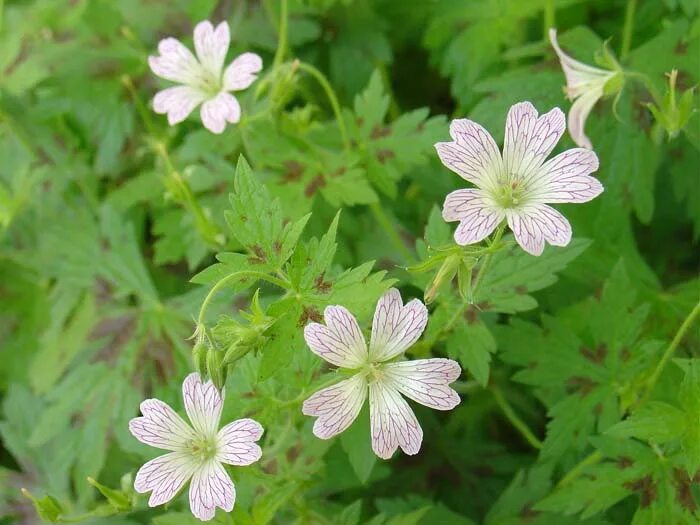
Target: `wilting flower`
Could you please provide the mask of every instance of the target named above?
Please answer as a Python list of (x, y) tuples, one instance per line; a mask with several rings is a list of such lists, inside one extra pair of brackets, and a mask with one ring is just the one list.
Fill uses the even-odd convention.
[(460, 221), (453, 237), (459, 245), (465, 245), (479, 242), (491, 234), (505, 218), (521, 248), (534, 255), (541, 255), (546, 241), (555, 246), (566, 246), (570, 241), (572, 233), (570, 224), (563, 215), (545, 203), (589, 202), (603, 191), (602, 183), (588, 175), (598, 169), (598, 157), (591, 150), (580, 148), (570, 149), (544, 162), (563, 134), (565, 126), (563, 112), (557, 107), (540, 117), (531, 102), (520, 102), (511, 107), (507, 115), (503, 156), (492, 137), (482, 126), (468, 119), (453, 120), (449, 128), (453, 142), (438, 142), (435, 146), (443, 164), (478, 188), (456, 190), (447, 196), (443, 206), (442, 216), (447, 221)]
[(422, 440), (422, 430), (412, 410), (401, 394), (428, 407), (440, 410), (450, 410), (460, 403), (459, 395), (448, 385), (459, 377), (461, 370), (456, 361), (440, 358), (405, 361), (392, 361), (417, 341), (427, 324), (428, 314), (424, 304), (415, 298), (404, 306), (399, 291), (391, 288), (379, 301), (375, 311), (369, 348), (354, 316), (342, 306), (328, 306), (324, 312), (325, 324), (313, 323), (306, 326), (304, 332), (305, 339), (311, 350), (328, 362), (350, 372), (351, 377), (315, 393), (303, 403), (304, 415), (318, 416), (313, 428), (314, 435), (322, 439), (327, 439), (347, 429), (356, 418), (368, 396), (369, 398), (372, 448), (379, 457), (388, 460), (399, 446), (406, 453), (412, 455), (418, 453)]
[(230, 43), (229, 25), (222, 21), (215, 29), (208, 20), (198, 23), (194, 30), (194, 42), (196, 57), (180, 42), (174, 38), (166, 38), (159, 43), (158, 48), (160, 56), (149, 56), (150, 69), (158, 76), (183, 85), (164, 89), (155, 95), (153, 103), (154, 110), (158, 113), (167, 114), (170, 126), (183, 121), (195, 108), (201, 104), (200, 116), (205, 127), (214, 133), (222, 133), (227, 123), (236, 123), (240, 120), (241, 109), (237, 100), (230, 92), (244, 89), (250, 86), (256, 78), (256, 74), (262, 69), (262, 60), (258, 55), (250, 52), (241, 54), (224, 69), (224, 62)]
[(251, 464), (261, 459), (261, 449), (255, 442), (263, 435), (263, 427), (253, 419), (242, 419), (231, 422), (218, 430), (223, 403), (221, 395), (211, 381), (202, 384), (199, 374), (191, 373), (183, 383), (183, 395), (186, 412), (191, 422), (191, 427), (168, 405), (158, 399), (147, 399), (140, 404), (142, 416), (132, 419), (129, 423), (130, 432), (141, 442), (170, 452), (145, 463), (136, 474), (134, 488), (138, 493), (152, 492), (148, 504), (152, 507), (169, 502), (191, 478), (189, 497), (191, 511), (195, 517), (205, 521), (214, 518), (216, 506), (228, 512), (233, 509), (235, 498), (235, 488), (222, 464), (241, 466)]
[(563, 52), (557, 41), (556, 29), (551, 28), (549, 32), (550, 41), (559, 58), (567, 83), (565, 90), (567, 98), (574, 101), (568, 115), (568, 129), (573, 140), (579, 146), (591, 149), (592, 145), (584, 130), (586, 120), (596, 102), (605, 95), (605, 88), (609, 81), (619, 75), (620, 71), (608, 70), (594, 67), (578, 61)]

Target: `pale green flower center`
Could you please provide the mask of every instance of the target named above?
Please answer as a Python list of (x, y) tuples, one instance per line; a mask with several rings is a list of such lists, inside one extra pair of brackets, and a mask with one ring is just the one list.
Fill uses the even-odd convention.
[(213, 459), (217, 455), (218, 449), (215, 436), (211, 438), (199, 437), (190, 441), (189, 446), (190, 451), (193, 456), (202, 461)]
[(363, 368), (363, 372), (367, 379), (368, 383), (373, 383), (381, 380), (384, 375), (381, 365), (377, 363), (367, 363)]
[(222, 80), (220, 75), (217, 75), (207, 70), (208, 69), (203, 67), (198, 78), (197, 88), (208, 95), (212, 98), (219, 94), (222, 88)]
[(513, 209), (519, 207), (524, 203), (524, 199), (526, 192), (522, 183), (517, 180), (507, 180), (502, 182), (492, 196), (498, 206), (504, 209)]

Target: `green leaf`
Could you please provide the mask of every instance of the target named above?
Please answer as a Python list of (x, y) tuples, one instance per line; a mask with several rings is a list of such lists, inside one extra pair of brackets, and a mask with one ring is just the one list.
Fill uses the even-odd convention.
[(495, 353), (497, 347), (495, 339), (483, 321), (476, 317), (469, 316), (467, 322), (460, 322), (447, 341), (447, 351), (449, 356), (457, 360), (470, 372), (480, 385), (485, 387), (488, 383), (491, 358), (491, 354)]
[(350, 463), (359, 480), (365, 485), (370, 477), (377, 458), (372, 449), (370, 437), (371, 436), (369, 410), (367, 404), (365, 404), (355, 420), (348, 429), (341, 434), (340, 439), (341, 444), (347, 455)]

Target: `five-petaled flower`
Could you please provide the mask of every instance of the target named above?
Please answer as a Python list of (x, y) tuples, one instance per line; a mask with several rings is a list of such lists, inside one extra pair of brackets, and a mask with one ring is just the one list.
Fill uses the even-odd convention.
[(191, 511), (195, 517), (205, 521), (214, 518), (216, 506), (230, 513), (233, 508), (235, 499), (235, 488), (222, 464), (242, 466), (252, 464), (261, 458), (261, 449), (255, 442), (263, 435), (263, 427), (253, 419), (241, 419), (230, 423), (218, 430), (223, 403), (221, 395), (211, 381), (202, 384), (199, 374), (191, 373), (182, 384), (185, 408), (192, 425), (188, 425), (171, 407), (158, 399), (147, 399), (140, 404), (141, 416), (129, 421), (129, 430), (141, 442), (170, 452), (145, 463), (136, 474), (134, 488), (138, 493), (152, 492), (148, 504), (152, 507), (169, 502), (191, 478), (189, 497)]
[(567, 84), (564, 90), (568, 99), (574, 101), (568, 115), (568, 130), (573, 140), (578, 146), (591, 149), (592, 145), (590, 140), (584, 132), (585, 122), (593, 107), (604, 94), (606, 86), (613, 78), (617, 78), (621, 73), (620, 71), (608, 70), (588, 65), (574, 59), (565, 53), (558, 44), (556, 30), (552, 28), (549, 32), (550, 41), (559, 58), (566, 80)]
[(461, 370), (456, 361), (440, 358), (391, 362), (417, 341), (427, 324), (428, 313), (424, 304), (415, 298), (404, 306), (399, 291), (393, 288), (380, 298), (375, 311), (369, 348), (354, 316), (342, 306), (328, 306), (324, 312), (325, 324), (311, 323), (304, 330), (305, 340), (313, 352), (330, 363), (350, 372), (351, 377), (315, 393), (303, 403), (304, 415), (317, 416), (313, 429), (314, 434), (321, 439), (328, 439), (347, 429), (356, 418), (368, 396), (369, 398), (372, 449), (380, 457), (388, 460), (399, 446), (406, 453), (412, 455), (419, 452), (423, 435), (422, 430), (412, 410), (401, 394), (428, 407), (440, 410), (450, 410), (460, 403), (459, 395), (448, 385), (459, 377)]
[(256, 54), (248, 52), (240, 55), (224, 69), (224, 63), (230, 42), (229, 25), (222, 21), (215, 29), (209, 21), (202, 21), (194, 29), (194, 44), (197, 57), (192, 54), (188, 48), (174, 38), (167, 38), (161, 41), (158, 46), (159, 56), (149, 56), (150, 69), (157, 75), (165, 79), (182, 84), (162, 90), (155, 95), (153, 105), (155, 112), (163, 114), (167, 113), (169, 125), (173, 125), (184, 120), (198, 105), (202, 104), (200, 114), (204, 126), (212, 132), (218, 134), (223, 132), (227, 122), (236, 123), (240, 120), (241, 109), (237, 100), (230, 92), (244, 89), (250, 86), (256, 78), (256, 74), (262, 69), (262, 59)]
[(564, 216), (546, 203), (580, 203), (590, 201), (603, 191), (601, 183), (589, 174), (598, 169), (598, 158), (593, 151), (582, 148), (569, 149), (544, 162), (565, 130), (564, 115), (558, 107), (540, 117), (530, 102), (520, 102), (511, 107), (507, 116), (503, 154), (502, 156), (493, 138), (482, 126), (468, 119), (453, 120), (449, 129), (453, 141), (439, 143), (435, 145), (443, 164), (478, 188), (457, 190), (447, 195), (441, 214), (446, 221), (460, 221), (453, 237), (459, 245), (465, 245), (479, 242), (491, 234), (505, 218), (521, 247), (532, 255), (541, 255), (546, 241), (555, 246), (566, 246), (570, 241), (572, 233), (570, 224)]

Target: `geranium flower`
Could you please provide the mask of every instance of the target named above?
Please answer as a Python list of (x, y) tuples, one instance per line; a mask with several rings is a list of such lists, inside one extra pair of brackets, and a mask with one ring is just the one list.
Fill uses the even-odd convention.
[(174, 38), (167, 38), (161, 41), (158, 46), (159, 56), (149, 56), (149, 64), (152, 71), (158, 76), (183, 85), (164, 89), (156, 94), (153, 101), (154, 110), (161, 114), (167, 114), (169, 124), (173, 125), (182, 121), (201, 103), (200, 116), (205, 127), (214, 133), (218, 134), (223, 132), (227, 122), (236, 123), (240, 120), (241, 109), (237, 100), (230, 92), (244, 89), (250, 86), (256, 78), (256, 74), (262, 69), (262, 61), (259, 55), (250, 52), (241, 54), (224, 70), (223, 66), (230, 42), (229, 25), (222, 21), (215, 29), (208, 20), (198, 23), (194, 30), (194, 44), (197, 57), (192, 54), (188, 48)]
[(570, 241), (572, 233), (570, 224), (563, 215), (545, 203), (580, 203), (589, 201), (604, 191), (601, 182), (588, 175), (597, 170), (599, 164), (596, 154), (588, 149), (578, 148), (568, 150), (544, 162), (563, 134), (565, 125), (563, 112), (557, 107), (540, 117), (531, 102), (520, 102), (511, 107), (507, 115), (503, 156), (493, 138), (482, 126), (468, 119), (453, 120), (449, 128), (453, 142), (436, 143), (435, 147), (443, 164), (478, 188), (457, 190), (447, 195), (441, 216), (447, 221), (460, 221), (453, 237), (458, 244), (465, 245), (479, 242), (491, 234), (505, 218), (521, 248), (534, 255), (541, 255), (546, 242), (558, 246), (566, 246)]
[(263, 427), (253, 419), (242, 419), (231, 422), (218, 430), (223, 403), (221, 395), (211, 381), (202, 384), (199, 374), (191, 373), (183, 383), (183, 395), (186, 412), (191, 422), (191, 427), (168, 404), (156, 399), (147, 399), (140, 404), (141, 416), (129, 421), (129, 430), (141, 442), (170, 452), (145, 463), (136, 474), (133, 488), (140, 493), (152, 492), (148, 504), (152, 507), (169, 502), (191, 478), (189, 498), (191, 513), (202, 521), (213, 519), (217, 506), (229, 513), (233, 508), (235, 499), (235, 488), (222, 464), (241, 466), (252, 464), (261, 458), (261, 449), (255, 442), (263, 435)]
[(400, 394), (428, 407), (440, 410), (450, 410), (460, 403), (459, 395), (448, 385), (459, 377), (461, 370), (456, 361), (440, 358), (390, 362), (416, 342), (427, 324), (428, 314), (424, 304), (415, 298), (404, 306), (399, 291), (392, 289), (380, 298), (375, 311), (369, 348), (354, 316), (342, 306), (328, 306), (324, 312), (325, 324), (313, 323), (306, 326), (304, 332), (305, 340), (313, 352), (328, 362), (350, 372), (351, 377), (315, 393), (303, 403), (304, 415), (317, 416), (313, 429), (314, 434), (321, 439), (328, 439), (347, 429), (356, 418), (368, 396), (369, 399), (372, 449), (381, 458), (388, 460), (399, 446), (406, 454), (413, 455), (419, 452), (423, 435), (422, 430), (412, 410)]
[(576, 60), (564, 53), (558, 44), (556, 30), (552, 28), (549, 32), (550, 41), (559, 58), (567, 83), (565, 90), (566, 95), (573, 103), (568, 115), (568, 129), (573, 140), (579, 146), (591, 149), (592, 145), (590, 140), (584, 132), (585, 122), (593, 107), (604, 94), (606, 84), (620, 73), (620, 71), (607, 70), (589, 65)]

